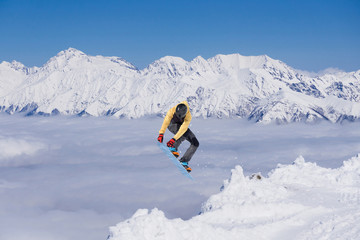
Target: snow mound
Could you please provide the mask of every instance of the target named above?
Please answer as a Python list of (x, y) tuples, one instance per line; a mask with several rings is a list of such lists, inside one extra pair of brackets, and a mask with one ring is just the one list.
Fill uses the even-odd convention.
[(232, 171), (231, 178), (225, 181), (220, 193), (211, 196), (203, 206), (200, 214), (186, 221), (179, 219), (167, 219), (164, 213), (156, 208), (150, 211), (146, 209), (140, 209), (129, 219), (110, 228), (109, 240), (162, 239), (171, 239), (175, 240), (192, 239), (216, 240), (221, 239), (289, 239), (289, 235), (293, 239), (356, 239), (360, 234), (360, 174), (360, 154), (344, 162), (340, 168), (334, 169), (323, 168), (313, 163), (305, 162), (304, 158), (300, 156), (292, 165), (280, 165), (274, 170), (270, 172), (268, 178), (262, 178), (244, 176), (242, 166), (237, 166)]

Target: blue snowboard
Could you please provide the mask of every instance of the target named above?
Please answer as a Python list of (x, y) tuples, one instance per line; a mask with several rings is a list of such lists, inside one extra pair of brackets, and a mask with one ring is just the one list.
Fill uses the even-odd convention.
[(192, 180), (194, 179), (192, 177), (182, 165), (171, 152), (167, 146), (159, 142), (157, 143), (160, 148), (169, 158), (173, 163), (179, 170), (183, 175)]

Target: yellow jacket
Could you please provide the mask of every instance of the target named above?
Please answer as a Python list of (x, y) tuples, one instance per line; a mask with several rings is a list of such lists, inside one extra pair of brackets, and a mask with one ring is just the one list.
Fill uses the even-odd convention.
[(170, 124), (176, 111), (176, 107), (180, 104), (185, 104), (187, 107), (187, 111), (184, 121), (178, 131), (173, 138), (176, 140), (177, 140), (186, 132), (188, 128), (192, 118), (187, 101), (183, 101), (169, 110), (166, 115), (163, 122), (162, 126), (159, 132), (160, 134), (164, 134), (167, 128)]

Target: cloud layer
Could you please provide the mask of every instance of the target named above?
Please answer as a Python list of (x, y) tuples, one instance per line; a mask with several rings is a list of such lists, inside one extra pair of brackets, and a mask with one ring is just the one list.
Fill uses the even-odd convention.
[[(343, 125), (322, 124), (316, 125), (293, 124), (284, 126), (263, 126), (237, 120), (204, 120), (194, 119), (190, 127), (200, 141), (200, 147), (190, 163), (195, 181), (191, 182), (184, 178), (156, 145), (156, 139), (162, 122), (161, 118), (133, 120), (119, 120), (108, 118), (91, 118), (35, 117), (25, 118), (16, 116), (0, 115), (1, 143), (14, 149), (0, 159), (0, 239), (15, 240), (29, 239), (30, 234), (36, 240), (58, 239), (67, 240), (80, 239), (95, 240), (106, 238), (109, 227), (129, 218), (139, 209), (150, 209), (157, 208), (163, 212), (166, 218), (176, 218), (189, 219), (201, 212), (201, 205), (212, 195), (218, 193), (224, 179), (229, 178), (230, 171), (237, 165), (242, 165), (245, 177), (259, 171), (265, 176), (280, 163), (289, 164), (302, 154), (307, 161), (314, 162), (323, 167), (339, 168), (343, 160), (348, 159), (360, 152), (360, 128), (358, 123)], [(185, 141), (179, 150), (183, 153), (188, 145)], [(173, 135), (166, 131), (165, 142)]]

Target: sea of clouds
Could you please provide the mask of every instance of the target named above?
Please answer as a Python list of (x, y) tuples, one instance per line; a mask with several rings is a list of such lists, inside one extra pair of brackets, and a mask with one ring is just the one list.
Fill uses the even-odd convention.
[[(200, 147), (191, 162), (193, 181), (184, 178), (156, 145), (156, 139), (162, 122), (161, 118), (130, 120), (106, 118), (50, 117), (27, 117), (1, 114), (0, 119), (0, 215), (0, 239), (13, 240), (58, 240), (83, 239), (92, 240), (105, 239), (109, 234), (109, 228), (129, 218), (140, 209), (159, 209), (167, 219), (180, 218), (187, 221), (202, 211), (202, 204), (215, 194), (219, 193), (220, 188), (236, 166), (242, 166), (244, 177), (259, 172), (265, 177), (280, 164), (292, 164), (301, 154), (307, 162), (315, 162), (319, 167), (330, 168), (340, 168), (344, 161), (360, 153), (360, 123), (337, 125), (324, 122), (316, 125), (295, 124), (283, 125), (263, 125), (235, 119), (229, 120), (208, 120), (194, 119), (190, 127), (199, 139)], [(184, 143), (179, 150), (184, 151), (189, 144)], [(168, 131), (165, 135), (166, 141), (172, 137)]]

